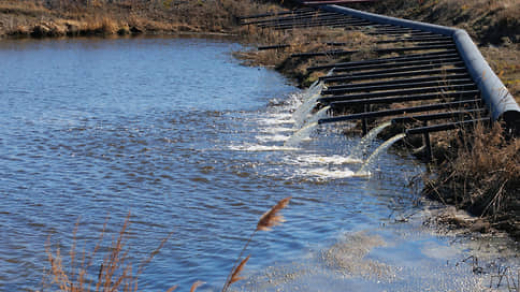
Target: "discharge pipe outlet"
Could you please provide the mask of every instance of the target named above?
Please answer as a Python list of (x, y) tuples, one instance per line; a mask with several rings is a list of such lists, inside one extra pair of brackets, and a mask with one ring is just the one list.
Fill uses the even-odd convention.
[(381, 24), (385, 24), (430, 32), (452, 37), (457, 47), (458, 51), (466, 66), (470, 74), (480, 90), (483, 99), (491, 114), (493, 121), (501, 119), (505, 121), (508, 128), (518, 131), (520, 130), (520, 107), (513, 97), (482, 56), (478, 48), (473, 42), (465, 30), (408, 20), (371, 13), (357, 10), (336, 5), (324, 5), (319, 8), (329, 12), (334, 12), (347, 15)]

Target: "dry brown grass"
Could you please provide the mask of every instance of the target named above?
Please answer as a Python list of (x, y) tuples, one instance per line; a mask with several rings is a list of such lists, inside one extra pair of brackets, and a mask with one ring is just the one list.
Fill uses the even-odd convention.
[(515, 97), (517, 102), (520, 103), (520, 43), (518, 44), (509, 44), (499, 48), (493, 47), (484, 47), (480, 50), (493, 70), (503, 82), (511, 94)]
[(283, 216), (278, 214), (282, 209), (286, 208), (290, 201), (292, 197), (288, 197), (281, 200), (274, 206), (269, 210), (262, 215), (257, 224), (257, 226), (246, 242), (239, 255), (230, 273), (227, 278), (225, 283), (222, 289), (222, 292), (226, 292), (232, 284), (242, 279), (240, 276), (240, 274), (250, 257), (250, 256), (245, 257), (247, 258), (242, 259), (243, 254), (258, 231), (270, 231), (271, 228), (284, 222)]
[[(104, 226), (97, 243), (92, 251), (87, 253), (85, 249), (79, 254), (76, 249), (76, 235), (78, 230), (79, 220), (74, 230), (72, 244), (67, 261), (61, 253), (59, 242), (54, 250), (50, 243), (50, 237), (46, 247), (46, 251), (50, 265), (50, 269), (45, 276), (42, 291), (48, 288), (57, 289), (60, 291), (81, 292), (85, 291), (138, 291), (138, 279), (145, 267), (162, 248), (171, 235), (162, 240), (159, 246), (145, 259), (141, 262), (136, 273), (133, 272), (133, 266), (129, 260), (129, 249), (127, 248), (128, 230), (130, 223), (130, 215), (129, 213), (117, 236), (112, 239), (112, 243), (108, 249), (103, 247), (104, 240), (107, 223), (105, 222)], [(98, 252), (105, 249), (106, 253), (100, 266), (95, 265), (95, 261), (99, 258)], [(168, 291), (173, 291), (175, 286)]]
[(366, 5), (361, 8), (389, 15), (443, 25), (449, 26), (453, 26), (465, 29), (479, 42), (484, 43), (501, 43), (508, 39), (516, 43), (520, 42), (520, 34), (518, 27), (520, 24), (520, 2), (516, 0), (424, 0), (418, 1), (396, 0), (390, 0), (386, 1), (381, 1), (375, 5)]
[[(130, 212), (121, 228), (108, 247), (104, 247), (104, 240), (107, 223), (105, 222), (97, 243), (91, 252), (87, 252), (85, 248), (78, 254), (76, 236), (79, 225), (79, 220), (74, 229), (72, 244), (67, 258), (62, 254), (59, 242), (54, 249), (49, 240), (46, 245), (46, 252), (50, 267), (43, 277), (42, 292), (48, 289), (66, 292), (115, 291), (123, 291), (128, 292), (139, 291), (138, 280), (144, 269), (160, 251), (170, 237), (172, 233), (162, 240), (157, 248), (151, 252), (149, 256), (142, 261), (138, 267), (137, 272), (133, 273), (133, 266), (130, 260), (128, 244), (128, 230), (130, 223)], [(268, 231), (273, 227), (284, 222), (283, 216), (279, 214), (282, 209), (286, 208), (291, 198), (289, 197), (282, 200), (261, 216), (254, 231), (247, 241), (225, 283), (222, 291), (227, 291), (232, 284), (243, 279), (240, 275), (250, 257), (241, 258), (256, 233), (260, 231)], [(195, 281), (191, 287), (190, 292), (193, 292), (205, 282)], [(101, 265), (97, 266), (95, 262), (99, 259), (102, 250), (105, 254)], [(178, 288), (175, 284), (166, 291), (171, 292)]]
[(456, 153), (453, 158), (445, 161), (438, 168), (436, 178), (427, 182), (425, 192), (431, 197), (448, 204), (452, 204), (468, 210), (475, 215), (488, 220), (496, 227), (507, 230), (517, 239), (520, 235), (520, 199), (518, 195), (520, 191), (520, 139), (518, 138), (506, 141), (502, 134), (502, 129), (497, 122), (491, 130), (479, 124), (476, 128), (463, 131), (459, 138), (452, 141), (451, 145)]
[(252, 25), (242, 27), (239, 31), (241, 38), (248, 43), (256, 44), (256, 46), (285, 45), (289, 46), (278, 49), (260, 50), (252, 49), (248, 51), (241, 51), (234, 54), (237, 58), (244, 60), (244, 64), (256, 66), (265, 66), (277, 69), (290, 77), (297, 79), (304, 88), (309, 85), (319, 77), (325, 74), (324, 72), (307, 72), (307, 68), (314, 65), (331, 63), (334, 59), (332, 56), (323, 56), (310, 59), (291, 58), (291, 54), (325, 51), (338, 48), (327, 44), (330, 43), (343, 43), (341, 50), (356, 50), (363, 47), (359, 54), (354, 54), (349, 58), (353, 60), (362, 58), (364, 53), (368, 53), (372, 47), (373, 42), (378, 38), (367, 35), (361, 32), (350, 32), (342, 29), (326, 28), (314, 28), (286, 30), (262, 29)]
[(232, 33), (236, 27), (236, 16), (240, 15), (261, 13), (273, 10), (275, 6), (256, 2), (235, 0), (193, 1), (175, 1), (171, 0), (157, 1), (134, 0), (106, 1), (101, 0), (84, 2), (78, 1), (52, 0), (45, 3), (39, 0), (0, 0), (0, 36), (22, 36), (45, 37), (85, 35), (107, 35), (151, 32), (156, 33), (195, 32), (207, 32)]

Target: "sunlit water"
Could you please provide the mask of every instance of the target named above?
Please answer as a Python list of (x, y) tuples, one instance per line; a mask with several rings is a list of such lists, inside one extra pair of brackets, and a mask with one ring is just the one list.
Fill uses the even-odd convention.
[[(147, 291), (163, 291), (176, 283), (185, 291), (198, 279), (207, 283), (197, 291), (218, 291), (240, 250), (261, 215), (277, 201), (288, 196), (294, 197), (284, 215), (288, 221), (271, 232), (258, 233), (246, 253), (252, 255), (243, 273), (246, 279), (233, 285), (238, 290), (275, 291), (400, 291), (439, 290), (472, 291), (486, 286), (497, 267), (510, 266), (513, 271), (519, 268), (516, 247), (500, 239), (473, 240), (452, 235), (440, 235), (435, 228), (422, 226), (428, 210), (424, 205), (414, 205), (418, 190), (408, 185), (411, 179), (423, 170), (411, 157), (393, 150), (381, 154), (371, 178), (354, 176), (361, 164), (348, 158), (349, 150), (359, 143), (358, 137), (345, 137), (335, 125), (321, 126), (295, 148), (283, 145), (294, 132), (294, 121), (291, 114), (301, 102), (301, 94), (280, 75), (266, 69), (241, 66), (230, 54), (241, 47), (228, 41), (187, 39), (150, 39), (3, 41), (0, 47), (0, 291), (39, 290), (43, 268), (48, 267), (44, 250), (46, 239), (61, 243), (62, 254), (68, 255), (75, 222), (79, 221), (78, 240), (79, 252), (87, 243), (87, 250), (92, 249), (108, 215), (107, 244), (121, 226), (127, 213), (131, 212), (130, 240), (131, 260), (136, 263), (148, 256), (169, 233), (174, 234), (143, 272), (139, 287)], [(473, 255), (479, 257), (485, 273), (476, 275), (471, 264), (463, 260)]]

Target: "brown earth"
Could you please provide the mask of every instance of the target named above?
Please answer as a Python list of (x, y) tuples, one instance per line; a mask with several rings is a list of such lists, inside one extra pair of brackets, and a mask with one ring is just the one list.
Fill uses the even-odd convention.
[(191, 1), (170, 0), (156, 1), (134, 0), (121, 0), (105, 1), (101, 0), (81, 1), (49, 0), (44, 2), (39, 0), (0, 0), (0, 37), (38, 37), (127, 35), (145, 33), (163, 34), (181, 32), (203, 32), (230, 33), (236, 26), (236, 15), (265, 12), (275, 7), (265, 4), (255, 4), (244, 1), (234, 0), (205, 0)]

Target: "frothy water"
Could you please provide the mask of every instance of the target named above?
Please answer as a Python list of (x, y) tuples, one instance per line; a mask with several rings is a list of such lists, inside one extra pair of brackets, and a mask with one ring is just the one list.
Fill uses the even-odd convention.
[(316, 123), (321, 119), (326, 117), (327, 116), (327, 112), (330, 110), (330, 106), (325, 106), (314, 114), (307, 120), (306, 119), (305, 124), (311, 124)]
[(320, 98), (322, 89), (325, 87), (322, 81), (313, 87), (311, 87), (305, 91), (302, 95), (302, 103), (294, 112), (292, 116), (294, 121), (294, 128), (299, 129), (304, 126), (307, 118), (311, 113), (314, 108), (317, 104), (317, 100)]
[(287, 146), (297, 146), (304, 141), (310, 139), (311, 134), (315, 132), (317, 129), (319, 125), (316, 121), (313, 123), (309, 124), (302, 128), (296, 132), (286, 141), (284, 145)]
[(272, 145), (274, 146), (264, 145), (237, 145), (235, 146), (229, 146), (230, 151), (231, 150), (238, 151), (248, 151), (252, 152), (265, 151), (292, 151), (297, 150), (299, 149), (295, 147), (285, 146), (280, 146)]
[(349, 164), (360, 163), (363, 161), (361, 160), (353, 159), (348, 157), (337, 155), (326, 156), (308, 155), (303, 155), (305, 156), (300, 156), (296, 157), (296, 159), (299, 163), (318, 164), (339, 164), (337, 165), (345, 164)]
[(402, 139), (407, 135), (403, 133), (400, 134), (398, 134), (391, 138), (386, 141), (377, 148), (370, 156), (365, 162), (359, 171), (358, 170), (359, 175), (370, 175), (370, 169), (373, 168), (376, 161), (380, 154), (385, 151), (396, 142)]
[(367, 147), (369, 147), (372, 143), (377, 137), (378, 134), (386, 128), (391, 125), (391, 122), (386, 122), (374, 128), (370, 131), (364, 136), (362, 138), (360, 142), (350, 151), (349, 158), (356, 160), (360, 160), (363, 159), (364, 152), (366, 151)]
[(261, 143), (272, 142), (283, 142), (287, 141), (289, 137), (285, 135), (273, 134), (275, 135), (264, 135), (256, 136), (257, 140)]
[(333, 169), (325, 168), (314, 168), (312, 169), (302, 169), (299, 174), (305, 176), (316, 177), (328, 180), (332, 179), (347, 178), (355, 176), (356, 174), (355, 172), (347, 168), (334, 170)]

